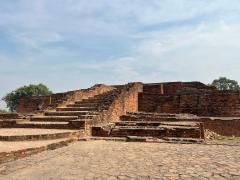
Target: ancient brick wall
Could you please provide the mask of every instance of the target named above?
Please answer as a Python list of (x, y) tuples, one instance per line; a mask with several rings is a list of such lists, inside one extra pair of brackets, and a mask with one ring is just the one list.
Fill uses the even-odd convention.
[(106, 92), (107, 92), (113, 89), (113, 87), (105, 85), (99, 84), (88, 89), (84, 89), (75, 91), (71, 91), (63, 93), (59, 93), (53, 94), (49, 96), (42, 96), (28, 97), (20, 99), (19, 104), (17, 108), (17, 112), (21, 114), (26, 114), (35, 113), (37, 110), (39, 105), (42, 105), (42, 110), (50, 109), (54, 109), (58, 106), (65, 105), (63, 104), (68, 103), (71, 101), (79, 101), (83, 99), (87, 99), (89, 97)]
[(162, 95), (158, 94), (140, 93), (139, 96), (139, 111), (166, 113), (188, 113), (195, 114), (201, 116), (222, 116), (224, 117), (231, 116), (235, 117), (240, 116), (240, 92), (228, 91), (188, 91), (190, 92), (185, 92), (172, 95)]
[(216, 90), (216, 88), (212, 86), (206, 86), (205, 84), (198, 82), (169, 82), (165, 83), (160, 83), (144, 84), (143, 87), (143, 92), (146, 92), (152, 94), (174, 94), (179, 91), (183, 89), (201, 89), (212, 90)]

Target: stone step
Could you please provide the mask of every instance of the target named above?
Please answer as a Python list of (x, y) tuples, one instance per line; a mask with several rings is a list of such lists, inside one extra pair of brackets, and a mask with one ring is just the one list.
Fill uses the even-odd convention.
[(75, 103), (80, 103), (80, 102), (84, 103), (88, 102), (87, 103), (91, 102), (89, 103), (99, 103), (103, 101), (102, 99), (83, 99), (83, 100), (79, 102), (78, 101)]
[(85, 107), (94, 106), (99, 106), (100, 103), (101, 105), (101, 102), (87, 102), (79, 101), (81, 102), (76, 101), (75, 104), (76, 105), (81, 105), (81, 107)]
[[(80, 102), (85, 103), (107, 103), (111, 101), (110, 99), (85, 99), (81, 101)], [(79, 102), (78, 102), (78, 103), (79, 103)]]
[(98, 109), (95, 107), (59, 107), (55, 109), (58, 111), (95, 111)]
[(175, 117), (178, 115), (176, 114), (162, 113), (154, 113), (140, 112), (127, 112), (127, 115), (140, 116), (148, 116), (163, 117)]
[(81, 115), (80, 114), (79, 119), (83, 120), (84, 119), (92, 119), (97, 116), (99, 115)]
[(194, 127), (199, 127), (200, 125), (200, 123), (194, 122), (187, 122), (185, 121), (177, 122), (161, 121), (163, 122), (157, 121), (120, 121), (115, 123), (116, 126), (145, 126), (145, 127), (149, 126), (156, 127), (161, 125), (176, 126)]
[(72, 105), (67, 105), (67, 107), (71, 107), (82, 108), (82, 110), (87, 111), (98, 111), (107, 110), (109, 106), (108, 105), (94, 106), (82, 105), (74, 104), (70, 104)]
[(84, 107), (88, 108), (88, 107), (92, 108), (96, 108), (100, 105), (96, 103), (84, 103), (82, 104), (69, 104), (65, 106), (68, 107), (75, 107), (86, 108)]
[(48, 111), (50, 112), (45, 112), (45, 115), (48, 116), (75, 116), (86, 115), (92, 112), (88, 111), (54, 111), (52, 112)]
[(57, 122), (67, 122), (69, 121), (78, 119), (78, 116), (33, 116), (32, 118), (31, 116), (31, 121), (42, 121)]
[(99, 127), (92, 127), (92, 135), (94, 136), (113, 137), (119, 137), (136, 136), (155, 137), (159, 138), (166, 137), (173, 137), (192, 138), (199, 138), (201, 137), (201, 133), (199, 128), (193, 127), (180, 127), (176, 126), (166, 127), (141, 127), (135, 126), (137, 127), (123, 127), (113, 128), (109, 130)]
[(147, 116), (149, 117), (143, 116), (136, 116), (124, 115), (120, 117), (120, 120), (123, 121), (179, 121), (184, 119), (180, 119), (176, 117), (161, 117)]
[(84, 99), (84, 101), (91, 100), (103, 100), (107, 98), (107, 95), (103, 96), (97, 96), (91, 97), (87, 99)]
[(36, 121), (29, 121), (27, 122), (18, 122), (15, 126), (15, 128), (35, 128), (52, 129), (69, 129), (69, 123), (67, 122), (52, 122), (38, 121), (34, 122)]
[(46, 129), (36, 129), (38, 128), (30, 129), (31, 128), (22, 129), (14, 128), (16, 129), (10, 128), (12, 129), (5, 128), (1, 130), (0, 137), (0, 141), (26, 141), (45, 140), (49, 140), (65, 138), (69, 138), (78, 137), (83, 134), (83, 131), (77, 130), (72, 130)]
[(30, 122), (17, 122), (17, 124), (13, 127), (16, 128), (35, 128), (52, 129), (81, 129), (83, 128), (81, 124), (78, 126), (76, 126), (76, 122), (74, 126), (69, 122), (56, 122), (36, 121), (37, 122), (33, 121), (28, 121)]
[(135, 136), (142, 136), (159, 137), (157, 138), (166, 137), (185, 137), (200, 138), (200, 131), (195, 128), (179, 128), (177, 127), (173, 129), (163, 128), (125, 128), (113, 129), (110, 134), (110, 136), (118, 137)]

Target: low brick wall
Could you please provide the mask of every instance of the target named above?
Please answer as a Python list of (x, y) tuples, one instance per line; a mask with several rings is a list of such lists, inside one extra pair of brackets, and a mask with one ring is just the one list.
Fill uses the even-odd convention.
[(99, 84), (98, 84), (88, 89), (85, 89), (73, 91), (62, 93), (53, 94), (49, 96), (42, 96), (28, 97), (20, 99), (19, 104), (17, 108), (17, 112), (21, 114), (30, 114), (34, 113), (38, 110), (38, 106), (42, 104), (42, 110), (53, 109), (54, 109), (59, 106), (64, 105), (72, 101), (79, 101), (83, 99), (86, 99), (93, 96), (107, 92), (113, 89), (113, 87), (105, 85)]

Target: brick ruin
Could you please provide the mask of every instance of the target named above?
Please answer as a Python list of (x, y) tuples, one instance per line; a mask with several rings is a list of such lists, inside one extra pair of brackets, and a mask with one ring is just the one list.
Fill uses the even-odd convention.
[(18, 106), (17, 110), (19, 117), (14, 116), (6, 118), (0, 115), (0, 126), (3, 128), (25, 128), (48, 129), (60, 129), (81, 130), (81, 135), (88, 136), (115, 137), (144, 137), (169, 138), (183, 138), (204, 139), (204, 127), (221, 135), (232, 136), (240, 136), (240, 122), (238, 117), (240, 117), (240, 93), (237, 91), (218, 91), (215, 87), (209, 86), (199, 82), (170, 82), (168, 83), (154, 83), (150, 84), (136, 83), (131, 83), (124, 85), (111, 85), (111, 86), (100, 84), (95, 85), (91, 88), (55, 94), (48, 96), (30, 97), (21, 99)]
[[(97, 139), (95, 138), (121, 139), (128, 141), (154, 141), (173, 142), (180, 141), (186, 143), (200, 143), (204, 142), (206, 129), (224, 136), (240, 136), (240, 95), (239, 91), (219, 91), (214, 87), (208, 86), (198, 82), (171, 82), (167, 83), (153, 83), (149, 84), (137, 83), (131, 83), (124, 85), (110, 85), (97, 84), (88, 89), (84, 89), (62, 93), (53, 94), (49, 96), (30, 97), (21, 99), (17, 109), (17, 113), (4, 114), (0, 114), (0, 128), (10, 131), (14, 128), (18, 129), (23, 129), (38, 133), (19, 135), (0, 135), (0, 141), (28, 141), (59, 140), (58, 142), (42, 147), (4, 153), (0, 153), (0, 163), (5, 162), (41, 152), (45, 150), (63, 146), (70, 142), (84, 138)], [(44, 131), (48, 132), (41, 134)]]

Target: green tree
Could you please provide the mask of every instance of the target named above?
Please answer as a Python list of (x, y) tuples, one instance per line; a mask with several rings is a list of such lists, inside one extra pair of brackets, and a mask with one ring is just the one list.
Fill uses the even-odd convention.
[(240, 87), (237, 81), (229, 79), (225, 77), (220, 77), (219, 79), (215, 79), (212, 83), (211, 85), (215, 86), (218, 90), (240, 90)]
[(11, 112), (15, 111), (17, 108), (19, 99), (23, 98), (24, 97), (39, 96), (43, 96), (52, 94), (52, 93), (48, 88), (48, 87), (42, 84), (34, 85), (33, 85), (29, 84), (31, 85), (21, 87), (9, 93), (1, 99), (4, 100), (6, 102), (7, 106)]

